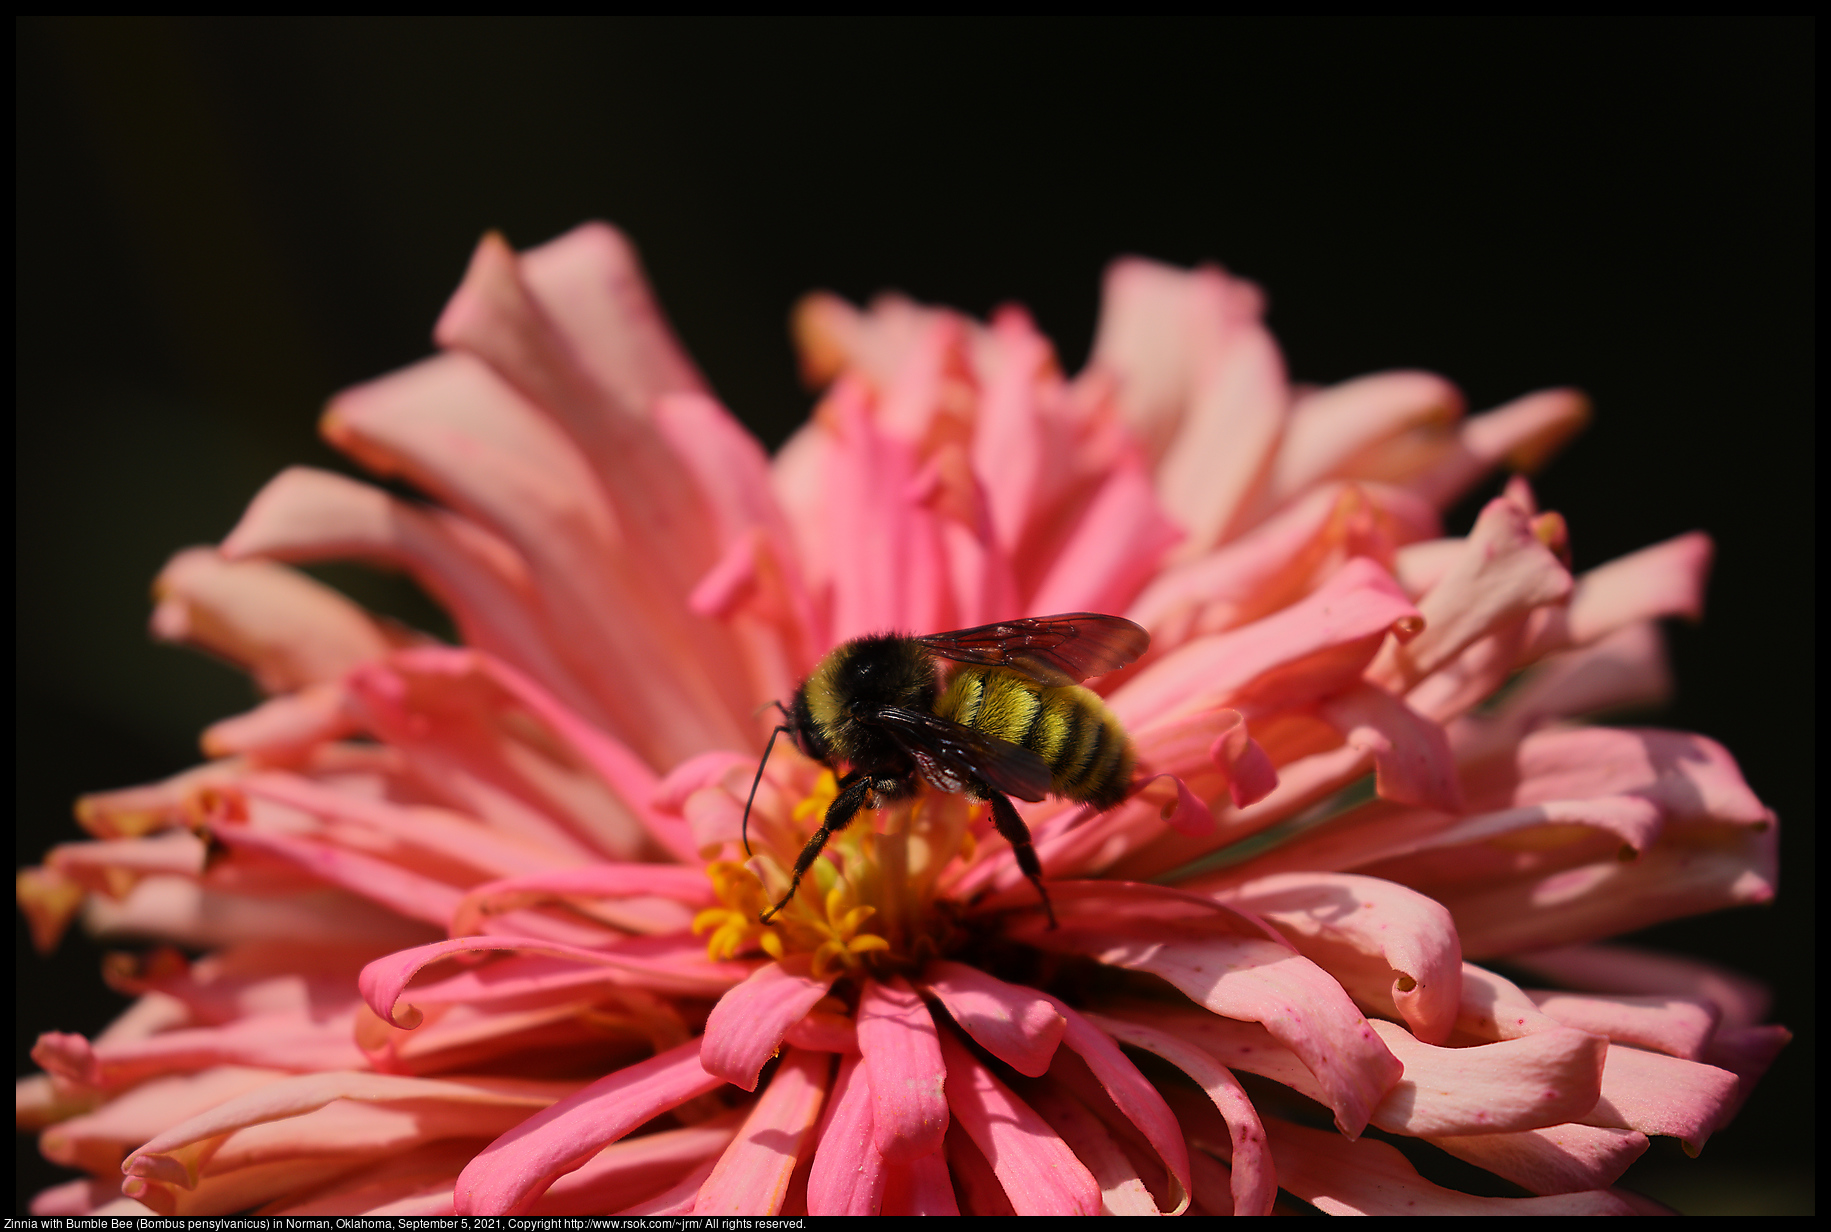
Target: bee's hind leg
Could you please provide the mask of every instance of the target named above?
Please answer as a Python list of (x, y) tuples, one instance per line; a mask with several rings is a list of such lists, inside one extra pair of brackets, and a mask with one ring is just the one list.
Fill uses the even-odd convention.
[(841, 789), (826, 811), (821, 828), (811, 837), (798, 856), (788, 891), (774, 906), (760, 916), (760, 923), (767, 924), (793, 899), (800, 881), (819, 856), (832, 835), (846, 826), (871, 795), (876, 782), (870, 775), (855, 771), (840, 783)]
[(1058, 926), (1049, 897), (1042, 880), (1042, 870), (1028, 827), (1005, 794), (994, 789), (983, 789), (983, 795), (990, 805), (995, 828), (1011, 845), (1020, 869), (1037, 889), (1048, 917), (1048, 927), (1053, 930)]

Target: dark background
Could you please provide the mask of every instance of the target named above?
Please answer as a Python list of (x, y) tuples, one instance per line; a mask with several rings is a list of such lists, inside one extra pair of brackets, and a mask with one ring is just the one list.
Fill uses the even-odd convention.
[[(1812, 22), (1688, 23), (314, 22), (28, 21), (16, 25), (17, 861), (73, 836), (72, 796), (168, 774), (194, 761), (197, 730), (253, 700), (238, 675), (146, 637), (147, 583), (173, 549), (219, 538), (266, 477), (290, 462), (341, 466), (313, 433), (328, 394), (426, 354), (433, 321), (485, 228), (528, 247), (591, 217), (613, 220), (635, 240), (677, 328), (726, 403), (773, 447), (808, 410), (784, 331), (789, 305), (814, 286), (860, 299), (888, 286), (980, 314), (1009, 299), (1029, 305), (1072, 372), (1088, 353), (1103, 265), (1120, 252), (1221, 264), (1262, 284), (1294, 378), (1324, 383), (1391, 366), (1429, 367), (1461, 383), (1476, 410), (1548, 384), (1578, 384), (1595, 397), (1597, 423), (1538, 480), (1542, 501), (1569, 516), (1579, 568), (1696, 527), (1720, 545), (1706, 623), (1671, 633), (1681, 692), (1660, 722), (1722, 739), (1783, 822), (1780, 902), (1654, 929), (1649, 942), (1711, 955), (1774, 984), (1777, 1017), (1800, 1033), (1739, 1119), (1692, 1162), (1661, 1140), (1625, 1181), (1690, 1211), (1806, 1212), (1813, 1203), (1813, 50)], [(91, 946), (73, 937), (50, 963), (33, 955), (17, 927), (18, 1065), (40, 1029), (96, 1030), (113, 1011)], [(377, 607), (425, 620), (426, 602), (398, 581), (345, 569), (321, 571)], [(18, 1201), (55, 1175), (22, 1139)]]

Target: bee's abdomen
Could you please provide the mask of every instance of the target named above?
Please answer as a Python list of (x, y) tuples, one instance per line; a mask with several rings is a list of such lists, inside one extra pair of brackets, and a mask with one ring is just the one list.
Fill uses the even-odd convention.
[(1120, 724), (1096, 694), (1080, 686), (1046, 688), (1015, 672), (974, 668), (957, 671), (936, 707), (937, 714), (1038, 753), (1051, 770), (1053, 793), (1105, 809), (1117, 804), (1129, 790), (1134, 762), (1132, 743)]

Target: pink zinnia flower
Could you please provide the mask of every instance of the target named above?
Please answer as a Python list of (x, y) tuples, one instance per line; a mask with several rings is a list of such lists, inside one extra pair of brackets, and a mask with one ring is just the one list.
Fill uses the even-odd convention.
[[(591, 225), (519, 257), (488, 237), (436, 330), (443, 354), (338, 397), (323, 421), (333, 443), (430, 502), (303, 468), (276, 477), (220, 547), (181, 552), (160, 577), (154, 630), (242, 663), (272, 699), (204, 734), (211, 762), (163, 783), (86, 798), (77, 812), (96, 841), (62, 846), (19, 878), (20, 900), (45, 948), (77, 913), (98, 933), (171, 942), (108, 969), (136, 1005), (96, 1039), (46, 1034), (17, 1106), (49, 1157), (93, 1175), (37, 1196), (36, 1213), (1267, 1213), (1281, 1189), (1328, 1212), (1611, 1212), (1646, 1205), (1611, 1186), (1657, 1134), (1702, 1147), (1788, 1039), (1748, 980), (1691, 961), (1602, 943), (1648, 923), (1772, 897), (1777, 826), (1722, 748), (1698, 735), (1583, 725), (1576, 716), (1660, 699), (1668, 685), (1656, 620), (1698, 614), (1710, 543), (1690, 534), (1573, 578), (1562, 520), (1515, 478), (1463, 538), (1442, 538), (1438, 513), (1497, 466), (1530, 469), (1584, 422), (1582, 397), (1553, 390), (1468, 418), (1456, 388), (1428, 373), (1390, 372), (1320, 390), (1291, 387), (1249, 283), (1132, 260), (1112, 267), (1092, 362), (1072, 380), (1019, 309), (984, 323), (888, 297), (863, 310), (817, 295), (795, 317), (806, 375), (828, 391), (811, 422), (772, 460), (706, 392), (616, 231)], [(759, 922), (836, 788), (830, 771), (777, 744), (740, 846), (743, 808), (777, 701), (837, 643), (875, 630), (923, 633), (1063, 610), (1126, 614), (1153, 637), (1141, 661), (1092, 683), (1133, 737), (1141, 766), (1132, 798), (1103, 814), (1054, 798), (1024, 808), (1061, 926), (1053, 929), (981, 805), (929, 789), (852, 822), (769, 926)], [(288, 566), (341, 557), (398, 565), (448, 608), (465, 644), (454, 648), (378, 619)], [(1538, 1196), (1480, 1199), (1434, 1186), (1367, 1128), (1427, 1141)]]

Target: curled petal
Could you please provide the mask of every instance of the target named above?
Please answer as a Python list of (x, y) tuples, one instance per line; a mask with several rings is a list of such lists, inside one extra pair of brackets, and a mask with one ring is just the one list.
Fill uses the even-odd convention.
[(1454, 758), (1445, 729), (1411, 709), (1402, 700), (1373, 685), (1365, 684), (1327, 699), (1318, 711), (1351, 745), (1372, 752), (1376, 769), (1376, 788), (1380, 798), (1452, 812), (1461, 811), (1463, 801)]
[(720, 999), (706, 1022), (706, 1046), (701, 1058), (707, 1070), (747, 1090), (755, 1090), (762, 1067), (775, 1055), (790, 1027), (800, 1020), (830, 989), (838, 973), (817, 978), (811, 974), (811, 959), (806, 955), (792, 955), (781, 962), (765, 964)]
[(1046, 1073), (1068, 1023), (1047, 996), (1027, 987), (1009, 984), (966, 964), (935, 959), (924, 968), (922, 985), (938, 998), (957, 1024), (982, 1047), (1021, 1073), (1034, 1077)]
[(459, 1215), (527, 1213), (556, 1177), (579, 1168), (600, 1150), (659, 1114), (720, 1086), (724, 1080), (708, 1073), (699, 1064), (700, 1040), (695, 1040), (613, 1073), (534, 1115), (484, 1148), (461, 1173), (454, 1194), (454, 1208)]
[(1082, 915), (1101, 898), (1068, 898), (1059, 882), (1052, 889), (1062, 926), (1055, 930), (1024, 926), (1017, 934), (1043, 948), (1088, 955), (1106, 964), (1156, 973), (1219, 1016), (1263, 1023), (1314, 1072), (1344, 1134), (1359, 1134), (1373, 1108), (1400, 1077), (1401, 1067), (1336, 981), (1284, 943), (1242, 933), (1253, 926), (1227, 917), (1205, 917), (1183, 908), (1180, 918), (1152, 920), (1144, 914), (1168, 897), (1148, 896), (1122, 883), (1102, 883), (1107, 912), (1097, 919)]
[(1438, 1045), (1448, 1040), (1461, 998), (1461, 948), (1451, 916), (1439, 903), (1404, 887), (1374, 878), (1328, 873), (1291, 873), (1258, 878), (1231, 886), (1216, 896), (1270, 922), (1292, 940), (1300, 952), (1332, 973), (1360, 1003), (1380, 1012), (1397, 1011), (1418, 1038)]
[(1608, 1046), (1605, 1038), (1569, 1029), (1541, 1032), (1519, 1039), (1465, 1048), (1439, 1048), (1420, 1043), (1395, 1024), (1374, 1020), (1373, 1027), (1405, 1066), (1405, 1074), (1376, 1110), (1372, 1121), (1388, 1131), (1415, 1136), (1495, 1133), (1540, 1128), (1586, 1117), (1603, 1091), (1603, 1062)]
[(1391, 642), (1368, 672), (1368, 679), (1402, 694), (1429, 674), (1446, 665), (1478, 639), (1541, 605), (1564, 601), (1574, 586), (1568, 570), (1533, 533), (1528, 512), (1503, 496), (1490, 502), (1478, 518), (1462, 551), (1436, 585), (1419, 601), (1418, 612), (1425, 621), (1424, 631), (1407, 643)]

